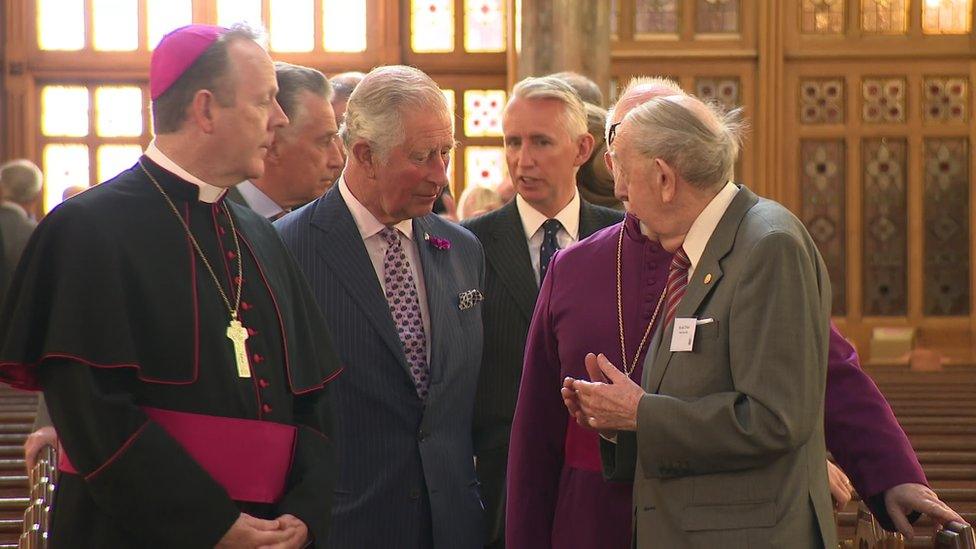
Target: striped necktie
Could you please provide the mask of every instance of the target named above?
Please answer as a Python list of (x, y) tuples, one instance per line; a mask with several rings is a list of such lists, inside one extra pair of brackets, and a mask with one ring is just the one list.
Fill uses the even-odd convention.
[(661, 329), (665, 330), (670, 323), (674, 319), (678, 305), (685, 293), (688, 282), (688, 271), (690, 267), (690, 261), (683, 248), (679, 248), (673, 256), (670, 266), (666, 290), (667, 294), (665, 310), (666, 312), (665, 321)]

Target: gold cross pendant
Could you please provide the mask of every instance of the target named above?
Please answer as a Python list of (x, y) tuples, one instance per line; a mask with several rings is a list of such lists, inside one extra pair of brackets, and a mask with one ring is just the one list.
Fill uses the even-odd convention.
[(232, 318), (227, 328), (226, 335), (233, 342), (236, 366), (239, 377), (246, 378), (250, 378), (250, 368), (245, 345), (245, 341), (249, 338), (247, 331), (237, 318)]

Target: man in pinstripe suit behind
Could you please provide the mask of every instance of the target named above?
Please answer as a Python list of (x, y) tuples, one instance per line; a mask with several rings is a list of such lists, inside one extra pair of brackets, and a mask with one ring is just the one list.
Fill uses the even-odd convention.
[(454, 139), (453, 120), (441, 91), (427, 75), (408, 66), (379, 67), (366, 76), (350, 97), (341, 134), (349, 155), (342, 178), (326, 195), (279, 220), (275, 225), (309, 280), (317, 301), (326, 316), (345, 372), (333, 385), (339, 469), (334, 493), (333, 526), (328, 548), (473, 548), (482, 546), (483, 510), (474, 469), (471, 422), (482, 347), (481, 302), (483, 298), (484, 260), (481, 245), (472, 234), (431, 214), (432, 204), (448, 182), (446, 170)]

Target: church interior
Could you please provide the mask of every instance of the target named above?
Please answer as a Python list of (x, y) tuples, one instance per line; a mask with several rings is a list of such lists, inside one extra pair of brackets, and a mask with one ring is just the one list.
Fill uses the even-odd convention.
[[(507, 177), (501, 118), (512, 85), (524, 77), (572, 70), (598, 83), (607, 109), (633, 76), (667, 76), (699, 98), (744, 111), (750, 129), (736, 167), (736, 181), (788, 207), (806, 225), (830, 272), (833, 323), (856, 346), (863, 366), (882, 391), (909, 437), (935, 493), (969, 522), (976, 521), (976, 201), (972, 180), (976, 165), (976, 35), (973, 0), (1, 0), (0, 17), (0, 162), (25, 157), (40, 167), (44, 177), (42, 196), (31, 213), (38, 221), (59, 204), (68, 186), (94, 186), (133, 164), (152, 138), (148, 73), (153, 47), (167, 31), (189, 23), (229, 24), (242, 20), (265, 28), (271, 58), (318, 69), (328, 76), (393, 64), (412, 65), (429, 74), (442, 89), (455, 116), (457, 147), (450, 162), (451, 195), (480, 187), (497, 188)], [(22, 446), (36, 415), (36, 397), (6, 388), (0, 394), (0, 547), (41, 547), (54, 469), (45, 460), (27, 475)], [(935, 535), (923, 517), (911, 542), (881, 531), (857, 499), (835, 512), (842, 547), (934, 547)]]

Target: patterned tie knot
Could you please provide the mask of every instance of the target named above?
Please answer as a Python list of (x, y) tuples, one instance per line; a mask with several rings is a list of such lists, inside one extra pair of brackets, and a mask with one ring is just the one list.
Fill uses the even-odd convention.
[(386, 227), (381, 230), (380, 234), (385, 243), (390, 247), (393, 247), (399, 243), (399, 237), (397, 229), (393, 227)]
[(557, 219), (548, 219), (544, 222), (542, 226), (546, 235), (555, 235), (559, 230), (563, 228), (561, 222)]
[(674, 253), (670, 267), (670, 271), (687, 271), (691, 265), (690, 261), (686, 253), (683, 249), (683, 247), (679, 247), (677, 251)]

